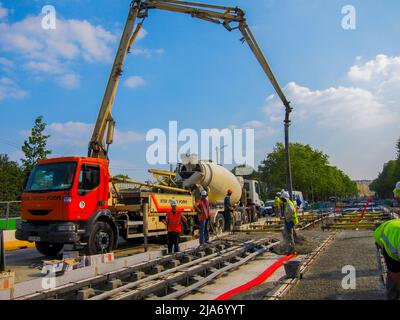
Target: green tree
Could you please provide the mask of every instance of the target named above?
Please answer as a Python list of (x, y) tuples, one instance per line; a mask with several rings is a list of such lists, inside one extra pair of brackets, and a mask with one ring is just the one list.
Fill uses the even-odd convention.
[[(289, 150), (291, 158), (293, 189), (301, 191), (307, 200), (327, 200), (330, 196), (334, 196), (342, 198), (356, 195), (358, 191), (356, 184), (342, 171), (335, 167), (329, 164), (329, 157), (321, 151), (313, 149), (310, 145), (306, 145), (298, 143), (292, 143)], [(277, 143), (273, 150), (259, 166), (259, 177), (266, 185), (268, 189), (268, 196), (271, 198), (279, 191), (286, 188), (285, 151), (283, 144)]]
[(379, 174), (377, 178), (370, 184), (370, 189), (376, 192), (377, 195), (381, 198), (393, 198), (393, 190), (397, 181), (400, 181), (400, 137), (396, 142), (397, 160), (390, 160), (389, 162), (385, 163), (382, 170)]
[(397, 160), (400, 161), (400, 137), (397, 141), (396, 145), (397, 153)]
[(24, 141), (24, 145), (22, 147), (22, 151), (24, 152), (25, 158), (21, 160), (24, 172), (26, 173), (30, 172), (33, 167), (37, 162), (39, 160), (46, 159), (49, 154), (52, 152), (46, 148), (47, 140), (50, 136), (43, 133), (46, 128), (46, 123), (43, 122), (43, 117), (39, 115), (35, 120), (34, 126), (31, 131), (31, 134), (28, 139)]
[(16, 162), (10, 161), (7, 155), (0, 155), (0, 201), (10, 201), (19, 200), (21, 195), (22, 187), (24, 176), (23, 172)]
[(392, 160), (385, 164), (382, 171), (375, 180), (371, 183), (370, 188), (371, 190), (375, 191), (380, 198), (393, 198), (393, 190), (397, 181), (400, 181), (400, 160)]

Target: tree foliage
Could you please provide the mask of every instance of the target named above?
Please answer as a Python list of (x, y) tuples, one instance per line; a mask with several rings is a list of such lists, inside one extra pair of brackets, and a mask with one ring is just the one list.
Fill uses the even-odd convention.
[(43, 118), (44, 117), (40, 116), (35, 119), (35, 123), (31, 131), (31, 134), (28, 139), (24, 141), (24, 145), (22, 147), (22, 151), (24, 152), (25, 158), (21, 160), (24, 172), (26, 173), (30, 172), (33, 167), (37, 162), (39, 160), (46, 159), (49, 154), (52, 152), (46, 148), (47, 140), (50, 136), (43, 133), (46, 127), (46, 123), (43, 122)]
[(23, 172), (16, 162), (10, 161), (7, 155), (0, 155), (0, 201), (10, 201), (19, 200), (21, 195), (22, 187), (24, 176)]
[(397, 160), (400, 161), (400, 137), (397, 141), (396, 146), (397, 156)]
[[(321, 151), (313, 149), (311, 146), (298, 143), (290, 144), (290, 154), (291, 160), (293, 188), (302, 192), (305, 198), (312, 201), (317, 200), (327, 200), (329, 197), (334, 196), (341, 198), (357, 195), (358, 191), (356, 184), (341, 170), (329, 164), (329, 157)], [(286, 188), (285, 148), (283, 144), (277, 143), (273, 150), (259, 166), (259, 179), (266, 184), (268, 191), (268, 195), (271, 199), (276, 192)]]
[(370, 185), (370, 189), (376, 192), (380, 198), (393, 198), (393, 190), (397, 181), (400, 181), (400, 137), (396, 142), (397, 160), (392, 160), (384, 164), (382, 172), (378, 176)]
[(370, 189), (376, 192), (380, 198), (393, 198), (393, 190), (397, 181), (400, 181), (400, 160), (392, 160), (385, 164), (382, 171), (374, 181), (370, 185)]

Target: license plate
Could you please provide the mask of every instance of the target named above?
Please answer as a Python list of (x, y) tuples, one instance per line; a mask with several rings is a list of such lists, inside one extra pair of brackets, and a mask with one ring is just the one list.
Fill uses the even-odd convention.
[(30, 236), (29, 235), (28, 240), (34, 242), (39, 242), (40, 241), (40, 237), (36, 236)]

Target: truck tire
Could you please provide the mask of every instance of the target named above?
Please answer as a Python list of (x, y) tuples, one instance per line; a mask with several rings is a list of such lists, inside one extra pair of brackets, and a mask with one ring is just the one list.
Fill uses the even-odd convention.
[(213, 225), (213, 229), (216, 234), (220, 234), (224, 232), (225, 228), (225, 219), (223, 215), (224, 214), (218, 213), (215, 218), (215, 220)]
[(36, 249), (42, 254), (45, 256), (55, 256), (63, 249), (64, 245), (65, 244), (60, 243), (40, 242), (35, 242)]
[(94, 255), (103, 253), (110, 252), (114, 249), (115, 245), (114, 240), (115, 237), (113, 229), (109, 223), (100, 221), (97, 221), (93, 226), (92, 230), (89, 236), (85, 250), (86, 254), (90, 255)]

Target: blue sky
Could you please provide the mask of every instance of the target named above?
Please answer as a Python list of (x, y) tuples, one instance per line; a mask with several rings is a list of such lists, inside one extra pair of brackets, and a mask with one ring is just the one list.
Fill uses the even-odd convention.
[[(394, 144), (399, 135), (400, 35), (400, 2), (393, 0), (376, 1), (370, 0), (355, 1), (281, 0), (224, 1), (214, 0), (212, 3), (243, 7), (246, 13), (249, 24), (294, 108), (291, 140), (307, 143), (329, 154), (332, 162), (355, 179), (375, 178), (384, 163), (395, 156)], [(153, 128), (167, 129), (169, 120), (178, 120), (178, 128), (255, 128), (255, 159), (258, 164), (278, 141), (283, 141), (283, 108), (273, 95), (273, 89), (246, 45), (241, 44), (239, 32), (227, 32), (223, 27), (178, 14), (152, 11), (144, 26), (145, 31), (127, 59), (113, 111), (118, 131), (115, 144), (111, 148), (111, 166), (114, 172), (123, 172), (140, 179), (147, 178), (146, 148), (151, 144), (143, 140), (146, 132)], [(22, 156), (17, 148), (21, 145), (36, 116), (43, 115), (52, 138), (49, 143), (54, 155), (85, 154), (91, 126), (95, 121), (130, 1), (82, 0), (37, 1), (27, 0), (1, 0), (0, 19), (0, 153), (7, 153), (15, 160)], [(44, 32), (40, 26), (42, 7), (47, 4), (55, 6), (57, 14), (57, 30)], [(341, 25), (343, 6), (349, 4), (356, 8), (357, 30), (344, 30)]]

